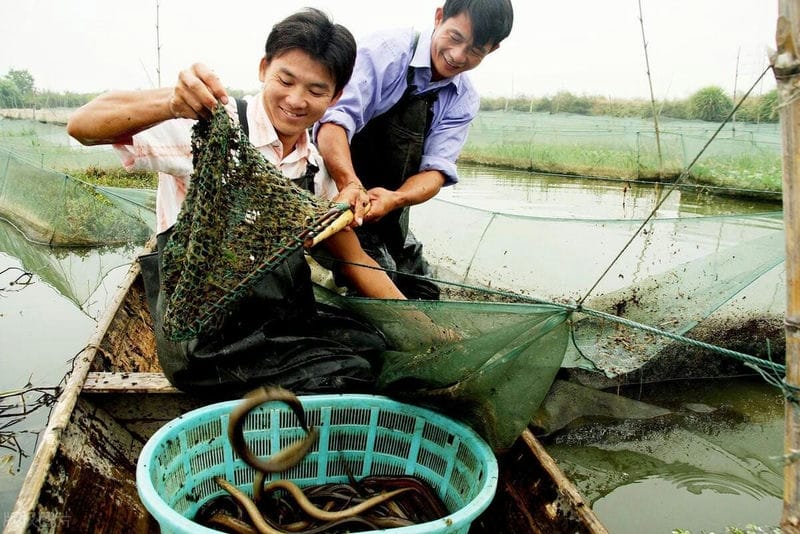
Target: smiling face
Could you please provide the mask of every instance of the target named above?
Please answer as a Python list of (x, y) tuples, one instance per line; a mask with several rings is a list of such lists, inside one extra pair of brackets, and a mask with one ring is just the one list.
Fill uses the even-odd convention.
[(329, 106), (336, 102), (341, 93), (335, 94), (335, 79), (325, 66), (300, 49), (290, 49), (267, 62), (266, 58), (262, 58), (259, 71), (259, 78), (263, 83), (262, 97), (265, 110), (283, 145), (284, 155), (290, 153), (301, 134), (318, 120)]
[(498, 47), (487, 44), (482, 47), (475, 46), (473, 42), (472, 23), (468, 14), (463, 12), (444, 20), (442, 8), (436, 10), (434, 33), (432, 37), (431, 50), (431, 62), (434, 80), (452, 77), (460, 73), (473, 69), (482, 61), (484, 57)]

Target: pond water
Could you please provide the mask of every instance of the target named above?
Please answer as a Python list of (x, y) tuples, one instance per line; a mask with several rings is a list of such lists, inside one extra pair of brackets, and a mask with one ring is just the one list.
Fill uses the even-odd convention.
[[(116, 286), (125, 274), (135, 250), (127, 247), (115, 249), (56, 250), (30, 243), (12, 226), (0, 220), (0, 351), (3, 371), (0, 375), (0, 392), (11, 392), (25, 388), (26, 383), (38, 388), (54, 388), (71, 368), (71, 359), (81, 351), (95, 327), (96, 320), (116, 291)], [(0, 400), (0, 407), (16, 407), (3, 412), (0, 421), (0, 517), (5, 519), (11, 510), (35, 449), (38, 433), (46, 424), (50, 407), (39, 400), (52, 389), (24, 394), (25, 409), (21, 406), (23, 397), (9, 396)], [(6, 428), (5, 424), (17, 419), (8, 416), (23, 410), (32, 410), (31, 414)]]
[(703, 215), (749, 214), (768, 212), (782, 209), (780, 196), (769, 199), (750, 200), (714, 195), (707, 189), (700, 187), (679, 187), (672, 191), (669, 184), (658, 185), (603, 179), (579, 179), (561, 176), (532, 175), (526, 172), (491, 169), (474, 165), (461, 165), (459, 169), (460, 182), (450, 187), (443, 188), (438, 198), (481, 209), (516, 215), (560, 219), (643, 219), (649, 215), (657, 203), (663, 201), (657, 213), (658, 218)]
[(784, 399), (780, 392), (758, 377), (645, 385), (620, 393), (668, 410), (668, 415), (643, 419), (633, 419), (641, 407), (631, 406), (624, 418), (585, 418), (541, 440), (611, 533), (671, 532), (678, 527), (696, 533), (725, 533), (727, 527), (778, 526), (782, 512), (783, 466)]
[[(782, 393), (761, 378), (748, 378), (644, 384), (617, 393), (669, 410), (669, 415), (651, 419), (586, 417), (542, 440), (612, 534), (669, 533), (679, 528), (697, 533), (726, 532), (726, 527), (778, 526), (782, 510), (784, 406)], [(668, 186), (655, 187), (601, 180), (578, 180), (561, 177), (546, 177), (467, 166), (460, 168), (462, 182), (441, 192), (439, 198), (478, 209), (553, 220), (634, 220), (646, 218), (660, 201), (656, 219), (699, 217), (756, 216), (782, 209), (779, 200), (745, 200), (713, 196), (701, 189), (677, 189), (664, 198)], [(781, 287), (783, 271), (776, 267), (754, 285), (748, 305), (771, 315), (786, 308)], [(719, 228), (702, 228), (699, 222), (690, 248), (719, 247)], [(546, 254), (541, 263), (555, 262), (563, 275), (567, 261)], [(564, 284), (575, 284), (586, 271), (579, 270), (564, 279)], [(674, 241), (654, 256), (675, 256)], [(503, 278), (502, 269), (490, 270), (493, 282)], [(532, 272), (546, 272), (546, 267), (537, 265)], [(583, 241), (581, 251), (595, 244)], [(534, 249), (546, 239), (534, 239)], [(770, 226), (760, 220), (754, 226)]]
[[(669, 532), (674, 528), (723, 532), (726, 526), (778, 524), (781, 510), (782, 473), (777, 456), (781, 455), (783, 426), (782, 395), (762, 381), (749, 379), (739, 382), (716, 380), (683, 388), (670, 384), (665, 395), (640, 389), (633, 394), (642, 400), (670, 409), (673, 417), (645, 423), (602, 419), (585, 421), (552, 439), (551, 452), (584, 492), (602, 520), (613, 533)], [(0, 225), (0, 270), (10, 269), (0, 276), (0, 334), (4, 372), (0, 378), (0, 391), (15, 390), (30, 381), (34, 386), (55, 386), (69, 368), (71, 358), (80, 351), (94, 326), (95, 321), (136, 252), (129, 249), (54, 252), (49, 248), (28, 244), (11, 226)], [(541, 176), (464, 166), (461, 183), (439, 194), (445, 200), (516, 215), (562, 219), (633, 219), (646, 217), (663, 195), (666, 188)], [(35, 446), (36, 432), (46, 423), (47, 407), (12, 427), (22, 454), (4, 445), (0, 452), (0, 518), (8, 516)], [(694, 190), (680, 190), (670, 195), (658, 211), (661, 217), (763, 213), (781, 209), (779, 203), (722, 199)], [(33, 274), (30, 285), (12, 284), (23, 270)]]

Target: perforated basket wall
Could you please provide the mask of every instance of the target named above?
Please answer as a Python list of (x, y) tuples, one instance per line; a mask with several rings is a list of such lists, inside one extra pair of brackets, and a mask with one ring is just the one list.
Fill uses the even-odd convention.
[[(429, 410), (393, 401), (385, 397), (366, 395), (321, 395), (300, 397), (310, 423), (320, 429), (319, 440), (302, 462), (288, 471), (272, 476), (293, 481), (302, 487), (333, 482), (348, 483), (348, 470), (357, 478), (369, 475), (412, 475), (424, 480), (436, 491), (451, 513), (443, 519), (391, 530), (398, 534), (441, 533), (467, 533), (472, 522), (490, 503), (495, 493), (498, 477), (497, 462), (489, 446), (469, 427)], [(254, 471), (235, 454), (227, 437), (228, 417), (239, 401), (230, 401), (211, 405), (189, 412), (165, 425), (150, 438), (142, 450), (137, 467), (137, 487), (142, 502), (159, 523), (162, 532), (196, 533), (215, 532), (189, 520), (205, 502), (223, 492), (212, 479), (221, 475), (251, 496)], [(253, 451), (261, 457), (270, 455), (305, 435), (294, 414), (282, 403), (270, 402), (252, 411), (244, 423), (245, 438)]]

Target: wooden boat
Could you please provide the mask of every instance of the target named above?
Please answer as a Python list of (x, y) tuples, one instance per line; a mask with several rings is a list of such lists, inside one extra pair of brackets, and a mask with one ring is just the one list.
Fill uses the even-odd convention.
[[(76, 358), (73, 369), (53, 410), (14, 508), (6, 524), (4, 533), (44, 532), (159, 532), (159, 527), (140, 501), (136, 490), (135, 469), (138, 456), (146, 440), (163, 424), (204, 403), (170, 386), (154, 359), (155, 345), (138, 264), (134, 263), (85, 348)], [(472, 525), (471, 532), (478, 533), (603, 533), (607, 531), (584, 500), (530, 431), (525, 430), (508, 453), (499, 458), (500, 476), (497, 493), (491, 505)]]

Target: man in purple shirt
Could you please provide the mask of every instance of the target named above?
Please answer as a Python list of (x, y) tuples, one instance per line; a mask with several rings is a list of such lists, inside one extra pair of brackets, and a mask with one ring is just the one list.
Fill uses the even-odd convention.
[(467, 137), (469, 125), (479, 109), (480, 98), (465, 72), (474, 68), (509, 35), (513, 21), (513, 11), (510, 0), (446, 0), (444, 6), (436, 9), (434, 28), (420, 32), (409, 29), (381, 32), (363, 39), (359, 44), (354, 72), (339, 101), (327, 110), (315, 129), (317, 143), (327, 168), (341, 192), (340, 199), (349, 201), (356, 215), (356, 231), (362, 246), (391, 275), (402, 292), (409, 298), (439, 299), (439, 290), (436, 285), (420, 277), (429, 275), (429, 268), (422, 255), (422, 246), (408, 230), (408, 208), (432, 198), (443, 187), (457, 182), (456, 160)]

